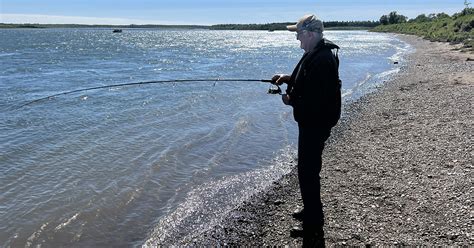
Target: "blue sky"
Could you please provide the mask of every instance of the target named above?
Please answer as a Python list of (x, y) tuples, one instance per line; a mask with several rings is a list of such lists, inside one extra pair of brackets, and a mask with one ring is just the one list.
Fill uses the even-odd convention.
[(245, 0), (241, 1), (231, 0), (97, 0), (90, 1), (80, 0), (0, 0), (0, 22), (7, 23), (67, 23), (90, 24), (204, 24), (202, 25), (229, 23), (263, 23), (295, 21), (301, 16), (308, 13), (314, 13), (324, 21), (377, 20), (384, 14), (394, 11), (414, 19), (419, 14), (439, 13), (444, 12), (451, 15), (464, 9), (464, 0), (361, 0), (315, 0), (311, 1), (303, 0)]

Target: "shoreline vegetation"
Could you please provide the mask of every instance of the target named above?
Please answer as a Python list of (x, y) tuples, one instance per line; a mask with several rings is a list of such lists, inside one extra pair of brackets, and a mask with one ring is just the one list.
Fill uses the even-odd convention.
[(427, 15), (423, 14), (418, 15), (416, 18), (408, 20), (405, 16), (392, 12), (387, 16), (387, 15), (382, 16), (379, 22), (382, 23), (369, 31), (375, 32), (385, 32), (405, 34), (415, 35), (431, 41), (448, 42), (452, 44), (464, 44), (460, 51), (467, 51), (474, 52), (474, 8), (466, 8), (463, 10), (450, 16), (444, 13), (432, 14)]

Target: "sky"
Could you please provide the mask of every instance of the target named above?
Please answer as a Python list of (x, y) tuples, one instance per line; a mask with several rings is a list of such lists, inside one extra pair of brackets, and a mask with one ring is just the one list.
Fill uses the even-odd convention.
[(420, 14), (438, 13), (443, 12), (451, 15), (462, 10), (464, 6), (464, 0), (320, 0), (289, 0), (285, 1), (275, 0), (126, 0), (0, 0), (0, 23), (81, 24), (153, 24), (176, 25), (190, 24), (196, 25), (231, 24), (236, 23), (247, 24), (252, 23), (295, 22), (302, 16), (309, 13), (315, 14), (324, 21), (355, 21), (378, 20), (383, 15), (395, 11), (410, 18), (414, 18)]

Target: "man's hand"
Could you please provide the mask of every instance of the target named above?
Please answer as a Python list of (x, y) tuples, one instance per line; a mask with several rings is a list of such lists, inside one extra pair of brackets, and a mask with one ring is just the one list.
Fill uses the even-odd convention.
[(286, 83), (290, 80), (291, 76), (290, 75), (282, 74), (275, 74), (272, 78), (272, 84), (279, 85), (283, 85), (281, 84)]
[(285, 105), (290, 105), (290, 96), (287, 94), (283, 94), (282, 96), (282, 100)]

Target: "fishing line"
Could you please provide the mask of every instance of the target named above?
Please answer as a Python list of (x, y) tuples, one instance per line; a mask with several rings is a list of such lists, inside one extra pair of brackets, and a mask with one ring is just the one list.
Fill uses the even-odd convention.
[[(101, 89), (117, 87), (130, 86), (152, 84), (174, 83), (187, 82), (262, 82), (271, 83), (273, 80), (263, 79), (222, 79), (219, 78), (215, 79), (186, 79), (164, 80), (160, 80), (139, 82), (127, 83), (109, 85), (99, 86), (87, 88), (83, 88), (59, 93), (36, 99), (28, 102), (24, 104), (19, 107), (20, 108), (39, 102), (45, 100), (53, 98), (58, 96), (71, 94), (74, 93), (87, 91)], [(269, 89), (268, 93), (273, 94), (279, 93), (273, 89)]]

